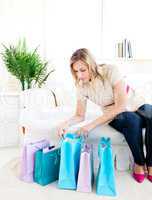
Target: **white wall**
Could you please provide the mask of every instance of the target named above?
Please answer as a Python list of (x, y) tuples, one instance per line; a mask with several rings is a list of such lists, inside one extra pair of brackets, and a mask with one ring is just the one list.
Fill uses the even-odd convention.
[(44, 42), (44, 25), (43, 4), (43, 0), (1, 0), (0, 3), (0, 22), (1, 26), (0, 37), (0, 42), (3, 43), (7, 44), (11, 43), (15, 43), (19, 40), (18, 39), (26, 37), (29, 48), (34, 48), (39, 45), (41, 45), (40, 50), (43, 56)]
[(151, 59), (152, 57), (152, 28), (151, 24), (152, 14), (151, 10), (152, 6), (152, 1), (150, 0), (103, 0), (103, 53), (104, 51), (103, 57), (109, 59), (117, 58), (116, 57), (116, 43), (119, 42), (125, 38), (131, 40), (132, 45), (133, 57), (137, 59)]
[(52, 61), (56, 67), (57, 73), (57, 79), (64, 83), (67, 87), (69, 85), (68, 82), (69, 78), (71, 78), (70, 73), (69, 61), (72, 54), (76, 49), (84, 47), (88, 48), (92, 51), (95, 56), (99, 58), (101, 55), (101, 51), (102, 43), (101, 45), (102, 31), (102, 21), (101, 17), (102, 15), (101, 10), (102, 12), (101, 5), (102, 0), (66, 0), (62, 1), (60, 0), (56, 0), (53, 4), (51, 0), (46, 0), (45, 10), (46, 24), (46, 57), (52, 60)]

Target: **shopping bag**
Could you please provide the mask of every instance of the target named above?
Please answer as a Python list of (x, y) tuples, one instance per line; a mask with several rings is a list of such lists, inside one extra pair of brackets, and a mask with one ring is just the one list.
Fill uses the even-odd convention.
[(93, 158), (93, 150), (92, 145), (87, 144), (85, 143), (81, 151), (80, 163), (78, 177), (77, 187), (77, 191), (84, 192), (91, 192), (92, 190), (93, 183), (94, 179), (94, 175)]
[(60, 163), (59, 176), (58, 187), (61, 189), (76, 189), (77, 183), (78, 174), (79, 168), (80, 156), (82, 141), (82, 137), (74, 133), (68, 133), (66, 134), (65, 134), (62, 142), (61, 143), (61, 158)]
[(103, 136), (100, 140), (98, 148), (99, 164), (99, 165), (96, 182), (96, 192), (98, 195), (109, 196), (116, 196), (116, 189), (115, 180), (114, 167), (114, 163), (112, 153), (111, 143), (110, 138), (104, 138)]
[(60, 149), (59, 147), (51, 146), (43, 149), (39, 150), (35, 153), (35, 157), (34, 174), (34, 181), (39, 184), (43, 186), (44, 186), (57, 180), (58, 180), (59, 173), (60, 157)]
[(43, 148), (49, 146), (49, 141), (48, 141), (44, 139), (42, 140), (41, 140), (33, 142), (29, 142), (24, 145), (22, 150), (21, 161), (21, 170), (20, 179), (26, 182), (33, 182), (34, 165), (34, 160), (35, 152), (38, 151), (38, 150)]

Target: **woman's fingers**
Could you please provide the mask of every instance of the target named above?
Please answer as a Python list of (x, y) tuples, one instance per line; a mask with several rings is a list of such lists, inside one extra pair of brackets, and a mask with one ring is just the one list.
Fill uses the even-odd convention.
[(61, 127), (62, 128), (58, 128), (57, 133), (57, 134), (59, 137), (63, 137), (63, 135), (67, 133), (67, 130), (66, 129)]
[(62, 128), (58, 128), (57, 133), (58, 136), (61, 137), (63, 133), (63, 132)]
[(88, 131), (86, 130), (82, 127), (83, 128), (80, 128), (75, 132), (79, 135), (83, 135), (84, 137), (88, 137)]

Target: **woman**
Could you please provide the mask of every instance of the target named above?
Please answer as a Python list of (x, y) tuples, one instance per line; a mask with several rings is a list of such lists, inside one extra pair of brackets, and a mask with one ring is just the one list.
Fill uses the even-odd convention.
[[(145, 104), (145, 100), (130, 88), (126, 89), (126, 85), (123, 77), (120, 73), (116, 66), (108, 65), (97, 65), (95, 61), (90, 53), (87, 49), (79, 49), (75, 52), (74, 52), (71, 58), (71, 71), (74, 78), (77, 91), (77, 104), (75, 116), (64, 122), (60, 126), (57, 133), (61, 136), (62, 134), (66, 133), (68, 126), (72, 125), (84, 120), (85, 116), (87, 99), (89, 99), (101, 107), (103, 111), (103, 115), (90, 123), (86, 125), (81, 128), (80, 132), (84, 134), (88, 134), (94, 128), (99, 125), (107, 123), (115, 129), (123, 134), (132, 152), (135, 164), (134, 167), (133, 176), (136, 181), (142, 183), (145, 177), (144, 166), (146, 165), (148, 170), (148, 174), (147, 178), (152, 182), (152, 105)], [(142, 132), (142, 128), (146, 128), (145, 138), (146, 152), (146, 158), (144, 155), (143, 149)]]

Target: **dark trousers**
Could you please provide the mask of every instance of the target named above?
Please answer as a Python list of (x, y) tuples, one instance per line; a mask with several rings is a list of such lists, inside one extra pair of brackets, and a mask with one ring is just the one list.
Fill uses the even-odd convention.
[[(137, 164), (142, 165), (152, 166), (152, 105), (147, 104), (143, 104), (136, 112), (123, 112), (117, 115), (109, 124), (111, 126), (123, 134), (131, 150), (132, 154), (134, 158), (134, 162)], [(144, 128), (146, 129), (145, 136), (145, 138), (146, 156), (144, 156), (142, 130)]]

